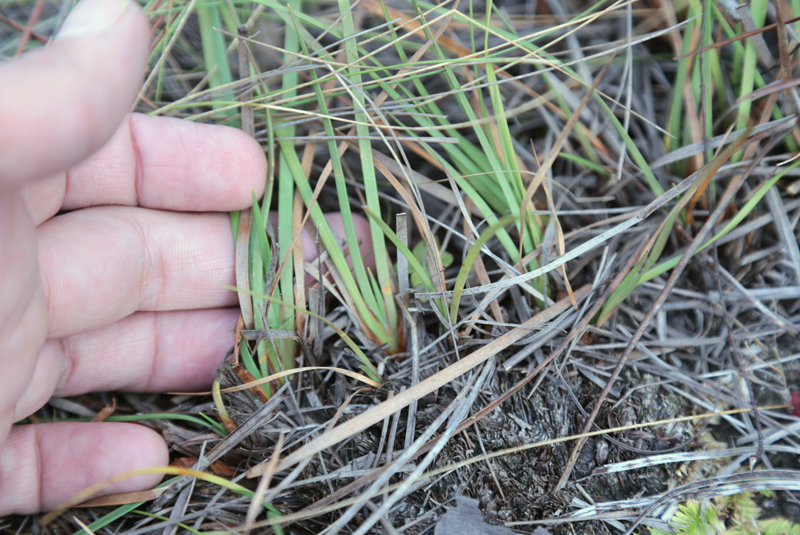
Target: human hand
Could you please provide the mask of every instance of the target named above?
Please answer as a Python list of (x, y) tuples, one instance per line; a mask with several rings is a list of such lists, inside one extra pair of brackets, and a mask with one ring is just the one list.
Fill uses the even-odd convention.
[[(230, 332), (238, 316), (236, 295), (221, 288), (234, 283), (233, 244), (227, 211), (248, 208), (252, 189), (260, 197), (265, 185), (266, 162), (259, 144), (236, 129), (126, 113), (138, 90), (149, 43), (147, 22), (139, 7), (124, 0), (83, 0), (73, 11), (53, 44), (0, 67), (0, 367), (0, 515), (46, 511), (85, 487), (124, 471), (168, 463), (168, 451), (160, 435), (142, 425), (110, 423), (63, 423), (11, 426), (43, 406), (52, 395), (67, 396), (106, 390), (149, 391), (208, 389), (220, 361), (233, 342)], [(105, 492), (125, 492), (153, 486), (162, 476), (146, 475), (112, 484)], [(314, 255), (313, 245), (307, 245), (306, 258)]]
[[(237, 130), (127, 113), (139, 87), (149, 43), (147, 21), (139, 8), (123, 0), (88, 0), (76, 6), (53, 45), (0, 67), (0, 266), (0, 445), (0, 515), (48, 510), (81, 489), (121, 471), (168, 463), (167, 449), (159, 434), (143, 426), (109, 423), (87, 424), (71, 423), (11, 426), (42, 407), (52, 395), (67, 396), (98, 390), (154, 391), (207, 388), (232, 339), (227, 332), (236, 323), (236, 296), (220, 286), (233, 283), (232, 236), (226, 211), (245, 208), (251, 203), (251, 188), (262, 194), (267, 166), (259, 144)], [(148, 475), (117, 483), (106, 490), (118, 492), (154, 485), (161, 476)], [(185, 209), (204, 213), (174, 213)]]

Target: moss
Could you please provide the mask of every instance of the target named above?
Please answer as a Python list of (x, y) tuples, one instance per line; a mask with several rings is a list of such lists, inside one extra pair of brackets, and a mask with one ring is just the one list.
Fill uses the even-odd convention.
[[(761, 518), (762, 510), (757, 504), (752, 493), (747, 492), (728, 496), (718, 496), (708, 503), (690, 500), (679, 506), (678, 510), (668, 523), (676, 535), (788, 535), (800, 535), (800, 525), (781, 517), (765, 519)], [(649, 527), (651, 535), (673, 535), (673, 532)], [(761, 491), (769, 495), (771, 491)]]

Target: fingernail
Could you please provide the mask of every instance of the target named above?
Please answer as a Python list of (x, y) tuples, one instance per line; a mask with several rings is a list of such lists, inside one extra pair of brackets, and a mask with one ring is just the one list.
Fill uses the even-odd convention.
[(77, 4), (65, 21), (57, 36), (57, 40), (69, 37), (89, 36), (100, 34), (110, 29), (120, 20), (131, 5), (130, 0), (83, 0)]

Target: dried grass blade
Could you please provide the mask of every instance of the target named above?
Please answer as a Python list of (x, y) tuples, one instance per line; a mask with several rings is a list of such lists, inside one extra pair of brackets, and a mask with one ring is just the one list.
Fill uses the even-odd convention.
[[(731, 134), (724, 134), (716, 136), (707, 140), (694, 143), (679, 148), (662, 156), (651, 164), (651, 169), (657, 169), (700, 153), (707, 149), (715, 149), (723, 145), (730, 136), (740, 136), (745, 130), (745, 128), (733, 131)], [(771, 134), (773, 130), (779, 129), (784, 127), (790, 122), (796, 119), (796, 115), (789, 115), (789, 116), (760, 125), (754, 127), (752, 131), (752, 137), (747, 143), (751, 143)]]
[[(248, 31), (246, 26), (240, 26), (238, 29), (238, 57), (239, 75), (240, 79), (248, 78), (250, 70), (249, 55), (246, 42), (243, 38), (248, 38)], [(241, 109), (241, 126), (243, 131), (251, 137), (254, 137), (254, 112), (252, 107), (246, 104), (252, 100), (253, 93), (251, 88), (242, 93), (239, 100), (243, 102)]]
[(256, 517), (263, 502), (278, 463), (284, 442), (285, 434), (281, 433), (275, 446), (270, 460), (267, 464), (259, 482), (255, 493), (248, 508), (244, 525), (244, 534), (249, 535)]
[(242, 332), (244, 328), (244, 321), (242, 316), (240, 313), (235, 330), (235, 337), (233, 353), (233, 357), (234, 365), (238, 365), (239, 359), (240, 344), (243, 336)]
[(168, 487), (162, 487), (144, 491), (125, 493), (119, 493), (100, 497), (86, 501), (73, 507), (79, 508), (102, 507), (111, 507), (154, 500), (166, 491)]
[[(289, 376), (307, 371), (320, 370), (324, 370), (337, 372), (362, 382), (372, 387), (377, 388), (381, 386), (381, 383), (349, 370), (343, 368), (320, 366), (311, 366), (309, 367), (303, 367), (282, 371), (260, 379), (251, 378), (246, 383), (237, 386), (220, 389), (220, 393), (229, 393), (251, 389), (257, 386)], [(212, 392), (171, 392), (172, 395), (207, 395)]]
[[(376, 17), (384, 18), (384, 7), (392, 19), (400, 19), (405, 31), (410, 34), (414, 34), (418, 32), (423, 28), (423, 24), (416, 20), (420, 17), (411, 17), (393, 8), (384, 5), (377, 0), (363, 0), (359, 3)], [(457, 54), (464, 56), (472, 56), (472, 51), (468, 48), (455, 42), (452, 38), (442, 35), (437, 35), (437, 41), (440, 45)], [(424, 34), (417, 37), (424, 38)]]
[(93, 531), (83, 522), (80, 519), (75, 516), (73, 516), (73, 520), (89, 535), (95, 535)]
[(246, 328), (252, 330), (254, 327), (254, 316), (252, 300), (246, 291), (250, 289), (249, 264), (249, 251), (250, 245), (249, 241), (251, 226), (251, 209), (240, 211), (239, 224), (236, 239), (235, 264), (235, 278), (237, 287), (245, 290), (245, 292), (237, 292), (241, 314)]
[[(9, 18), (2, 14), (0, 14), (0, 22), (4, 23), (12, 28), (16, 31), (21, 32), (26, 32), (26, 27), (14, 20)], [(42, 44), (46, 44), (48, 42), (48, 38), (41, 34), (35, 31), (31, 30), (30, 36)]]

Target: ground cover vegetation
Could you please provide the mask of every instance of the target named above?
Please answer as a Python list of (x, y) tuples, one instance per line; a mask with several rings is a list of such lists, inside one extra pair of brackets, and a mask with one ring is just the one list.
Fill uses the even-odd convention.
[[(483, 520), (522, 533), (795, 533), (800, 519), (798, 453), (800, 348), (800, 196), (797, 60), (800, 0), (737, 4), (720, 0), (639, 1), (369, 0), (149, 0), (143, 4), (153, 26), (151, 58), (135, 108), (142, 113), (236, 126), (260, 140), (270, 163), (266, 194), (247, 211), (231, 213), (242, 319), (210, 393), (140, 397), (120, 392), (109, 419), (151, 425), (169, 438), (175, 460), (162, 487), (118, 503), (105, 498), (59, 517), (0, 519), (0, 529), (9, 533), (174, 533), (429, 533), (460, 495), (477, 499)], [(15, 0), (0, 4), (0, 54), (41, 46), (56, 31), (71, 2)], [(42, 420), (74, 419), (74, 406), (56, 400), (37, 414)], [(88, 411), (101, 412), (109, 394), (72, 399)], [(306, 262), (303, 245), (318, 251), (318, 259)]]

